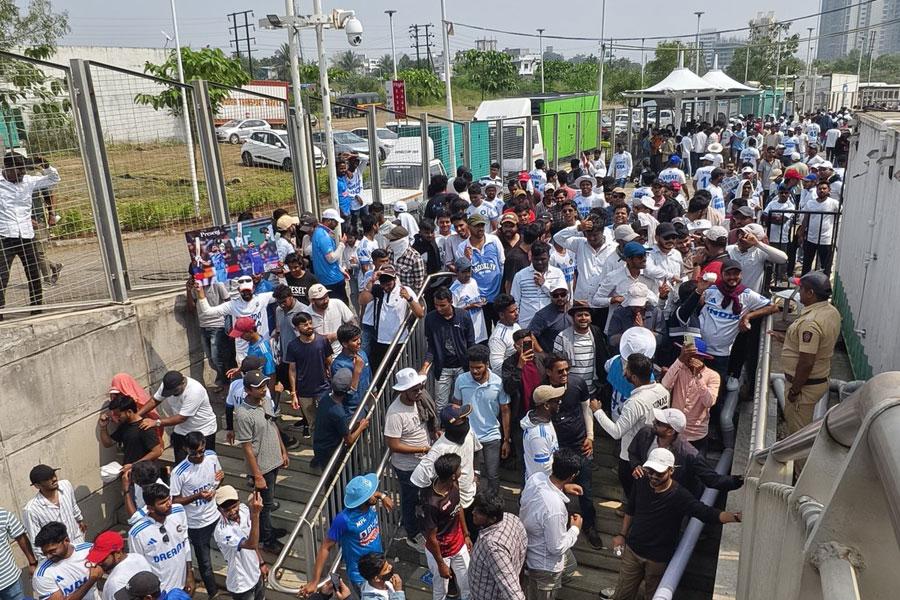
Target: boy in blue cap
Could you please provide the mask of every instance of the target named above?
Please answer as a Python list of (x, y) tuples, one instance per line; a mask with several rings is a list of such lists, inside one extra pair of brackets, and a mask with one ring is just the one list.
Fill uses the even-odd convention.
[(344, 510), (337, 515), (332, 522), (326, 537), (317, 553), (313, 576), (302, 590), (307, 597), (315, 592), (330, 552), (336, 544), (340, 544), (348, 577), (357, 597), (361, 597), (361, 588), (365, 580), (358, 570), (358, 561), (363, 555), (373, 552), (382, 552), (380, 533), (380, 524), (375, 506), (380, 501), (387, 510), (391, 510), (393, 503), (387, 495), (377, 490), (378, 477), (373, 473), (355, 477), (347, 485), (344, 495)]

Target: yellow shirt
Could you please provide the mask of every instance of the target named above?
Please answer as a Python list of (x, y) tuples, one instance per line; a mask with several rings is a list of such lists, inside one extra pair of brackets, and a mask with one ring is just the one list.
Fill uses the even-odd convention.
[(825, 300), (804, 307), (799, 316), (787, 329), (782, 351), (782, 367), (785, 374), (794, 376), (800, 353), (808, 353), (816, 356), (809, 378), (819, 378), (828, 377), (830, 372), (830, 363), (840, 331), (841, 317), (837, 309)]

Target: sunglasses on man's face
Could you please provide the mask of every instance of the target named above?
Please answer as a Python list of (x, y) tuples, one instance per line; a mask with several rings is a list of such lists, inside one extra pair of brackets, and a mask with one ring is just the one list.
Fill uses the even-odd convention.
[(163, 535), (162, 539), (164, 543), (169, 543), (170, 540), (166, 530), (164, 526), (160, 525), (159, 529), (161, 534)]
[(567, 296), (567, 292), (565, 291), (561, 291), (563, 292), (555, 292), (550, 295), (554, 298), (562, 298)]

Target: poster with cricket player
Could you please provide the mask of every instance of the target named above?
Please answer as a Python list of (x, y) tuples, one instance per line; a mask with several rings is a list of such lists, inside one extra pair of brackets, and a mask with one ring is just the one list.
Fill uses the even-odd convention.
[(215, 282), (223, 282), (245, 275), (258, 275), (266, 273), (277, 267), (279, 262), (270, 219), (263, 218), (235, 223), (186, 232), (185, 237), (195, 279), (205, 286)]

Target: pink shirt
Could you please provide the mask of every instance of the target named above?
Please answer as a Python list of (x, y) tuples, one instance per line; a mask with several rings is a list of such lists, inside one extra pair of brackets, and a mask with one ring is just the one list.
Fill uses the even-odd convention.
[(671, 391), (671, 407), (679, 409), (686, 415), (686, 425), (684, 431), (680, 433), (687, 441), (693, 441), (701, 439), (708, 433), (709, 409), (715, 404), (720, 385), (720, 375), (715, 371), (707, 367), (701, 370), (699, 374), (695, 376), (687, 366), (680, 360), (676, 360), (663, 377), (662, 385)]

